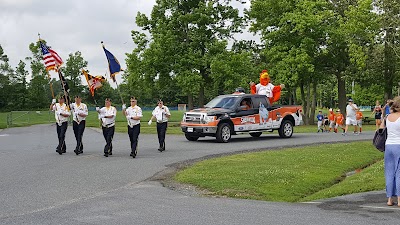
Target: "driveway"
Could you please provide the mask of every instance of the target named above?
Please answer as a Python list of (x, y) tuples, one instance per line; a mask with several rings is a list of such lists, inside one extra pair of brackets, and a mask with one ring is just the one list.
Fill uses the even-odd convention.
[(244, 135), (234, 136), (231, 142), (226, 144), (216, 143), (214, 138), (205, 138), (195, 142), (189, 142), (181, 135), (168, 135), (166, 141), (166, 151), (162, 153), (158, 152), (157, 135), (140, 135), (138, 156), (135, 160), (129, 156), (130, 150), (127, 134), (116, 133), (113, 143), (113, 156), (106, 158), (102, 154), (104, 143), (103, 135), (96, 129), (87, 128), (84, 135), (84, 154), (77, 156), (73, 153), (75, 142), (71, 126), (67, 129), (67, 153), (60, 156), (54, 151), (57, 141), (55, 125), (38, 125), (29, 127), (7, 129), (0, 131), (0, 224), (172, 224), (328, 224), (377, 224), (398, 223), (400, 216), (399, 208), (385, 206), (385, 195), (383, 191), (360, 194), (309, 203), (284, 203), (197, 196), (190, 191), (181, 190), (175, 191), (164, 187), (157, 179), (159, 175), (182, 163), (193, 160), (206, 158), (222, 154), (232, 154), (237, 152), (256, 151), (262, 149), (279, 149), (284, 147), (344, 141), (371, 140), (374, 133), (370, 132), (357, 136), (344, 136), (332, 133), (314, 134), (295, 134), (289, 139), (280, 139), (277, 133), (264, 135), (259, 138), (251, 138), (248, 134)]

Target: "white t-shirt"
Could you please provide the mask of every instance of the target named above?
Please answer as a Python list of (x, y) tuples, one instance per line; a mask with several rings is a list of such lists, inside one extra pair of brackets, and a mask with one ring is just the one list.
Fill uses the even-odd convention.
[[(111, 106), (109, 107), (104, 107), (99, 110), (99, 115), (101, 119), (103, 128), (104, 127), (110, 127), (115, 125), (115, 121), (116, 113), (117, 111), (115, 107)], [(111, 118), (104, 118), (104, 116), (114, 116)]]
[(265, 86), (264, 86), (259, 83), (259, 84), (256, 85), (256, 93), (260, 95), (264, 95), (269, 98), (274, 96), (272, 91), (275, 86), (273, 84), (269, 83)]
[[(349, 103), (346, 107), (346, 109), (347, 117), (351, 118), (355, 120), (356, 118), (356, 110), (353, 109), (351, 105), (350, 107)], [(358, 109), (357, 108), (357, 105), (356, 104), (352, 104), (354, 108)]]
[(157, 123), (168, 122), (168, 119), (166, 115), (171, 115), (169, 110), (167, 106), (162, 106), (161, 108), (157, 106), (153, 111), (152, 114), (156, 119), (157, 121)]
[(140, 119), (139, 120), (135, 120), (131, 118), (134, 117), (140, 117), (140, 118), (144, 115), (142, 115), (142, 110), (139, 106), (135, 105), (134, 107), (131, 106), (126, 109), (126, 115), (128, 123), (129, 126), (132, 127), (138, 124), (140, 124)]
[[(61, 126), (62, 123), (68, 121), (68, 118), (71, 113), (70, 112), (66, 104), (64, 102), (61, 106), (60, 103), (57, 103), (53, 105), (53, 110), (55, 113), (55, 118), (58, 125)], [(66, 114), (69, 116), (67, 117), (65, 117), (59, 114)]]
[(86, 104), (82, 103), (81, 102), (78, 106), (76, 103), (72, 103), (71, 106), (71, 107), (73, 114), (73, 120), (79, 124), (81, 121), (86, 119), (86, 117), (82, 117), (78, 115), (80, 114), (85, 114), (87, 117), (88, 113), (88, 110)]

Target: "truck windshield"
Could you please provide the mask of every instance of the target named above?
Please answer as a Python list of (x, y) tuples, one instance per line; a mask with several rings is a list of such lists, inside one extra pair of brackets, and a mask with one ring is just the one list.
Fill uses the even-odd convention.
[(205, 107), (210, 108), (222, 108), (229, 109), (236, 105), (237, 101), (241, 98), (235, 97), (220, 96), (215, 98), (205, 105)]

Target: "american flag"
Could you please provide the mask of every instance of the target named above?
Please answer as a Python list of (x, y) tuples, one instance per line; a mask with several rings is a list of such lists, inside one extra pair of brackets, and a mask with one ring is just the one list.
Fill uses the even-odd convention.
[(40, 41), (40, 45), (42, 52), (44, 63), (47, 71), (52, 70), (57, 70), (57, 69), (63, 62), (60, 56), (53, 50), (48, 47), (44, 42)]

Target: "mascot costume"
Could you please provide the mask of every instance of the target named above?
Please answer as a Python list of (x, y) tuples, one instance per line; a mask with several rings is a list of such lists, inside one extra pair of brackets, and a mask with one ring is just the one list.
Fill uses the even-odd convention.
[(254, 82), (251, 82), (250, 85), (251, 94), (255, 94), (264, 95), (269, 99), (271, 105), (272, 104), (280, 99), (281, 92), (282, 88), (284, 88), (284, 85), (282, 84), (278, 86), (274, 86), (274, 85), (270, 83), (270, 78), (267, 70), (263, 70), (260, 75), (260, 83), (256, 85), (255, 84)]

